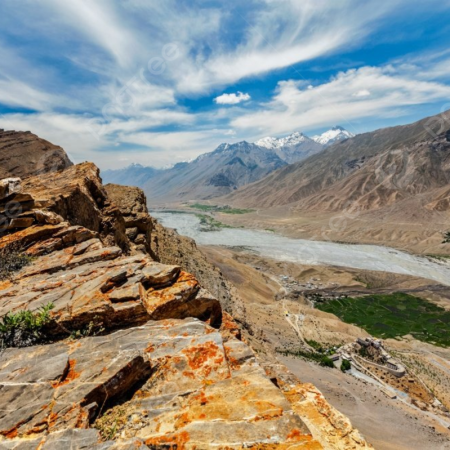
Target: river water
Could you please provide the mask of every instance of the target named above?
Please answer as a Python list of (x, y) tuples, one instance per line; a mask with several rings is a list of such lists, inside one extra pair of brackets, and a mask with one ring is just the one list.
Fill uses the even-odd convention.
[(369, 245), (353, 245), (288, 238), (275, 233), (256, 230), (236, 228), (224, 228), (217, 231), (202, 231), (199, 218), (195, 214), (153, 211), (152, 215), (156, 218), (166, 227), (177, 229), (179, 234), (192, 238), (200, 245), (212, 245), (230, 247), (243, 247), (262, 256), (284, 261), (295, 262), (308, 265), (331, 265), (357, 269), (379, 271), (416, 276), (436, 281), (450, 286), (450, 264), (446, 262), (436, 262), (424, 257), (415, 256), (401, 251), (386, 247)]

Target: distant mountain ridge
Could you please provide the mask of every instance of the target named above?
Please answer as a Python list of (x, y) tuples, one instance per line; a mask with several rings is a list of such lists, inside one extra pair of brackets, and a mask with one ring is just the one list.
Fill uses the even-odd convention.
[(382, 129), (359, 135), (351, 139), (343, 140), (329, 146), (322, 152), (312, 156), (305, 160), (282, 168), (259, 181), (244, 187), (221, 200), (235, 206), (268, 208), (289, 205), (291, 211), (341, 211), (351, 208), (360, 211), (375, 211), (385, 210), (399, 217), (411, 216), (429, 211), (450, 211), (450, 112), (433, 117), (424, 119), (413, 124)]
[(188, 163), (179, 164), (170, 169), (164, 171), (148, 180), (143, 187), (151, 204), (170, 203), (193, 200), (206, 200), (231, 193), (240, 187), (259, 180), (274, 171), (294, 162), (300, 161), (322, 151), (324, 147), (301, 133), (297, 132), (283, 138), (266, 138), (254, 143), (244, 141), (233, 144), (224, 143), (220, 145), (212, 152), (201, 155), (194, 160)]
[(106, 170), (101, 172), (102, 179), (105, 184), (118, 184), (128, 186), (128, 185), (133, 186), (141, 187), (150, 179), (160, 173), (164, 169), (159, 169), (134, 163), (125, 168), (116, 170)]
[(192, 200), (204, 200), (229, 193), (241, 186), (257, 181), (275, 170), (287, 165), (274, 151), (244, 141), (234, 144), (222, 144), (212, 152), (201, 155), (193, 161), (188, 163), (180, 163), (169, 169), (162, 171), (156, 176), (148, 180), (143, 187), (151, 204)]
[[(245, 185), (260, 180), (275, 170), (290, 164), (301, 161), (322, 151), (326, 146), (317, 142), (300, 132), (294, 132), (288, 136), (280, 138), (270, 137), (263, 138), (253, 143), (243, 141), (232, 144), (224, 143), (218, 146), (213, 152), (202, 154), (192, 161), (179, 163), (169, 169), (157, 169), (136, 164), (120, 170), (106, 170), (102, 174), (105, 183), (110, 183), (139, 186), (145, 190), (151, 204), (192, 200), (204, 200), (228, 194)], [(336, 139), (352, 134), (342, 129)]]

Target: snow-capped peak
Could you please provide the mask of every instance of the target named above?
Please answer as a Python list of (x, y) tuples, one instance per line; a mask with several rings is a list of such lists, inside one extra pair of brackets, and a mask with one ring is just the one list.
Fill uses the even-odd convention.
[(265, 137), (253, 143), (256, 145), (269, 149), (277, 148), (278, 146), (278, 140), (277, 138), (269, 137)]
[(336, 126), (321, 135), (314, 136), (312, 139), (316, 142), (323, 145), (330, 145), (336, 142), (354, 137), (355, 135), (352, 133), (339, 126)]
[(304, 134), (299, 132), (296, 132), (284, 138), (265, 137), (259, 140), (253, 144), (270, 149), (274, 149), (283, 147), (288, 146), (294, 146), (299, 144), (309, 139)]

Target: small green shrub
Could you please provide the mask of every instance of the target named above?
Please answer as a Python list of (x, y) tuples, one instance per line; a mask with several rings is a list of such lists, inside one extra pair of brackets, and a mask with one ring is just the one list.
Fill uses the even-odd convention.
[(0, 321), (0, 346), (4, 348), (7, 347), (24, 347), (36, 344), (45, 340), (43, 330), (52, 320), (50, 312), (55, 306), (51, 302), (34, 312), (25, 310), (6, 314)]
[(449, 231), (445, 233), (444, 234), (444, 239), (442, 243), (450, 243), (450, 231)]
[(255, 211), (251, 209), (243, 209), (233, 208), (229, 206), (206, 205), (197, 203), (190, 205), (190, 209), (191, 208), (207, 212), (217, 212), (227, 214), (235, 214), (240, 215), (250, 213)]
[(306, 338), (306, 343), (313, 348), (316, 352), (321, 353), (326, 353), (327, 349), (324, 348), (321, 344), (314, 340), (307, 340)]
[(359, 355), (364, 358), (367, 358), (369, 355), (367, 350), (366, 347), (362, 346), (358, 351)]
[(349, 360), (345, 359), (343, 359), (340, 367), (342, 372), (345, 372), (351, 369), (351, 364)]
[(302, 349), (294, 350), (277, 349), (276, 351), (281, 354), (285, 356), (292, 356), (309, 360), (313, 361), (318, 364), (324, 367), (334, 368), (335, 367), (333, 362), (329, 356), (316, 352), (309, 352)]
[(96, 336), (102, 334), (105, 330), (103, 322), (97, 322), (98, 316), (95, 316), (94, 319), (96, 322), (90, 321), (88, 325), (81, 329), (72, 331), (69, 338), (73, 340), (81, 339), (85, 337)]
[(319, 361), (319, 364), (324, 367), (334, 368), (335, 367), (333, 361), (327, 356), (322, 356)]
[(220, 231), (220, 229), (225, 228), (233, 228), (233, 227), (225, 224), (208, 215), (196, 214), (196, 215), (200, 220), (200, 225), (202, 229), (202, 231)]

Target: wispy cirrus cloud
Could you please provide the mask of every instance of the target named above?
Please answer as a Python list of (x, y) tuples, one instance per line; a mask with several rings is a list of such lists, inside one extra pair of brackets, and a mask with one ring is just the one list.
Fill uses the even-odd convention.
[[(352, 121), (383, 116), (388, 117), (402, 108), (436, 102), (447, 102), (450, 98), (450, 85), (437, 82), (422, 80), (423, 72), (417, 77), (417, 67), (411, 67), (406, 72), (404, 66), (387, 65), (383, 67), (364, 67), (339, 73), (327, 82), (314, 86), (308, 85), (303, 81), (289, 80), (279, 82), (276, 93), (271, 101), (260, 106), (259, 110), (240, 115), (230, 123), (234, 127), (258, 134), (263, 130), (275, 134), (283, 134), (295, 129), (301, 124), (303, 130), (307, 131), (332, 124), (348, 123)], [(434, 66), (427, 69), (434, 72)]]

